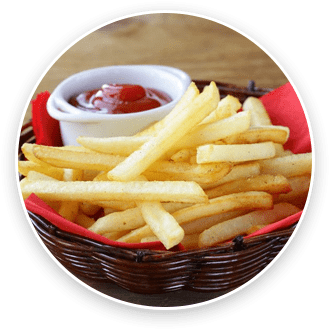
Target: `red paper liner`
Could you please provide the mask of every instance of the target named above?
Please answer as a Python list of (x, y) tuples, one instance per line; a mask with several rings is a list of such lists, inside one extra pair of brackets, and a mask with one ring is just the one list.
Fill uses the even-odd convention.
[(36, 143), (41, 145), (52, 146), (62, 146), (61, 134), (60, 133), (59, 122), (55, 119), (51, 117), (48, 113), (46, 106), (50, 94), (47, 90), (45, 92), (38, 94), (35, 100), (32, 100), (31, 104), (32, 106), (32, 124), (36, 139)]

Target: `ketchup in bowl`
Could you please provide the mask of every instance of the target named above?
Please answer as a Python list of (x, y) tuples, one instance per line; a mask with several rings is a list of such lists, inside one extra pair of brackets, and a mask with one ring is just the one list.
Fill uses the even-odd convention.
[(92, 112), (106, 114), (119, 114), (139, 112), (157, 108), (172, 101), (172, 99), (164, 92), (151, 88), (145, 88), (139, 85), (121, 84), (104, 84), (101, 89), (96, 89), (84, 92), (70, 99), (68, 103), (82, 110)]

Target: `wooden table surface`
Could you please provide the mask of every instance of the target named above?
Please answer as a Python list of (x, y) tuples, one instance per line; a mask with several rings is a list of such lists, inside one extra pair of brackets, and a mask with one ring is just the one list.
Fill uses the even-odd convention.
[[(257, 46), (245, 37), (234, 31), (217, 23), (200, 18), (177, 14), (150, 14), (127, 19), (114, 23), (92, 33), (81, 40), (60, 57), (44, 77), (37, 88), (33, 98), (40, 92), (47, 90), (51, 92), (62, 80), (75, 73), (95, 67), (125, 64), (154, 64), (171, 66), (179, 68), (187, 72), (194, 79), (211, 80), (235, 84), (239, 86), (247, 86), (249, 80), (254, 80), (257, 87), (275, 88), (289, 81), (270, 57)], [(134, 294), (110, 284), (100, 284), (81, 279), (87, 284), (99, 291), (121, 300), (133, 303), (149, 306), (179, 306), (193, 304), (219, 297), (223, 292), (204, 293), (185, 292), (175, 292), (166, 294), (149, 296)], [(30, 107), (25, 115), (25, 121), (31, 118)]]
[[(40, 92), (47, 90), (51, 92), (63, 80), (69, 76), (80, 71), (102, 66), (129, 64), (154, 64), (172, 66), (186, 71), (193, 79), (212, 80), (235, 84), (239, 86), (247, 86), (249, 80), (254, 80), (257, 87), (264, 87), (275, 88), (287, 82), (287, 78), (273, 60), (262, 50), (247, 38), (227, 27), (206, 19), (192, 16), (177, 14), (149, 14), (125, 19), (106, 26), (83, 38), (61, 56), (46, 74), (36, 89), (33, 98)], [(25, 115), (25, 121), (30, 118), (30, 107)]]

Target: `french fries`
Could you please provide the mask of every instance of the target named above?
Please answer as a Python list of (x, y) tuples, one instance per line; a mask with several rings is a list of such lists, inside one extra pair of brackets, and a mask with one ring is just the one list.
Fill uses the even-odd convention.
[(282, 126), (254, 126), (256, 127), (251, 127), (247, 130), (241, 133), (236, 134), (223, 139), (226, 144), (241, 144), (258, 143), (270, 141), (282, 145), (286, 143), (289, 137), (289, 128)]
[(25, 182), (21, 187), (23, 197), (25, 198), (33, 193), (42, 199), (49, 200), (75, 201), (86, 202), (114, 200), (121, 201), (131, 200), (136, 201), (155, 201), (172, 202), (195, 203), (207, 202), (207, 197), (205, 193), (197, 183), (184, 181), (150, 182), (133, 181), (127, 182), (109, 181), (95, 182), (75, 181), (71, 182), (55, 181), (40, 181)]
[(204, 231), (199, 237), (199, 241), (198, 243), (199, 247), (203, 247), (212, 246), (216, 244), (224, 242), (235, 237), (235, 236), (245, 234), (251, 227), (270, 224), (277, 221), (296, 213), (300, 211), (300, 209), (290, 204), (284, 203), (274, 205), (273, 209), (269, 210), (263, 211), (258, 210), (236, 218), (232, 219), (226, 221), (216, 225)]
[(219, 101), (219, 93), (214, 82), (209, 85), (210, 86), (205, 87), (204, 92), (197, 96), (190, 106), (184, 107), (177, 115), (175, 119), (159, 131), (157, 135), (145, 143), (122, 162), (113, 169), (108, 172), (108, 176), (109, 180), (128, 181), (133, 180), (147, 169), (154, 162), (159, 159), (176, 143), (181, 139), (195, 126), (199, 123), (209, 114), (215, 109)]
[(197, 163), (201, 164), (219, 162), (244, 162), (264, 159), (273, 158), (276, 153), (275, 147), (273, 142), (261, 142), (263, 143), (249, 144), (227, 145), (203, 145), (197, 148)]
[[(180, 151), (182, 149), (187, 149), (207, 143), (216, 141), (238, 135), (248, 130), (250, 126), (250, 120), (251, 116), (250, 112), (241, 112), (230, 117), (215, 121), (211, 121), (204, 124), (198, 125), (189, 133), (176, 142), (174, 146), (161, 157), (166, 159), (173, 155), (176, 151)], [(130, 137), (116, 137), (102, 138), (82, 137), (78, 137), (77, 142), (92, 150), (104, 153), (115, 154), (124, 156), (128, 156), (141, 147), (145, 143), (149, 142), (154, 137), (150, 136), (134, 136)], [(175, 139), (172, 136), (171, 139)]]
[[(69, 168), (80, 170), (97, 170), (100, 172), (105, 172), (119, 164), (127, 158), (123, 156), (99, 153), (99, 154), (57, 148), (44, 146), (34, 146), (33, 151), (36, 158), (52, 166), (56, 166), (63, 169), (56, 177), (59, 179), (64, 175), (64, 169)], [(143, 173), (149, 180), (176, 181), (180, 180), (193, 181), (193, 178), (199, 178), (199, 183), (206, 183), (212, 180), (220, 179), (230, 172), (232, 166), (230, 163), (208, 164), (193, 164), (186, 162), (180, 162), (180, 164), (175, 164), (169, 161), (156, 161), (149, 167), (147, 171)], [(92, 180), (108, 180), (107, 173), (99, 173)], [(36, 164), (34, 166), (40, 166)]]
[[(209, 203), (198, 204), (178, 210), (172, 213), (172, 215), (178, 223), (178, 224), (183, 225), (200, 218), (231, 212), (239, 210), (246, 210), (259, 209), (266, 210), (272, 208), (273, 204), (273, 200), (271, 195), (264, 192), (248, 192), (246, 193), (238, 193), (224, 196), (210, 200)], [(132, 243), (140, 242), (142, 238), (152, 235), (152, 230), (148, 224), (135, 230), (124, 236), (120, 240), (121, 242)]]
[[(99, 234), (103, 234), (109, 232), (113, 232), (124, 231), (141, 227), (145, 225), (145, 221), (143, 217), (140, 209), (135, 205), (135, 206), (125, 210), (121, 210), (110, 213), (99, 218), (89, 229), (94, 232)], [(180, 203), (162, 203), (163, 208), (168, 212), (171, 213), (183, 208), (190, 206), (190, 204)]]
[(121, 242), (134, 243), (160, 241), (167, 250), (180, 243), (188, 249), (202, 248), (222, 243), (238, 235), (247, 234), (300, 211), (303, 207), (308, 195), (312, 168), (312, 153), (296, 154), (284, 148), (291, 131), (286, 127), (273, 125), (262, 103), (257, 98), (248, 98), (242, 105), (237, 98), (229, 95), (221, 99), (216, 86), (213, 82), (200, 93), (193, 82), (181, 100), (167, 116), (134, 136), (105, 138), (81, 137), (77, 139), (81, 146), (51, 147), (26, 143), (21, 148), (27, 160), (18, 162), (18, 170), (25, 177), (20, 184), (23, 199), (27, 198), (33, 193), (50, 205), (66, 219), (107, 238)]
[(251, 126), (249, 130), (245, 132), (226, 138), (225, 142), (229, 144), (250, 143), (258, 143), (267, 141), (271, 141), (275, 143), (284, 144), (288, 140), (290, 132), (288, 127), (280, 126), (274, 126), (262, 102), (258, 98), (252, 97), (248, 97), (243, 104), (243, 111), (247, 111), (251, 113)]

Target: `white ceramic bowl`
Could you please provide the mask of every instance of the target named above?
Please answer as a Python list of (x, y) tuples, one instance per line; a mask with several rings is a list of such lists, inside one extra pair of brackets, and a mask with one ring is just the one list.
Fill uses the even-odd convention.
[[(50, 116), (59, 120), (62, 140), (64, 145), (77, 145), (76, 138), (80, 136), (107, 137), (114, 136), (131, 136), (152, 123), (161, 119), (170, 112), (182, 96), (188, 87), (191, 81), (190, 77), (184, 72), (178, 69), (170, 67), (154, 65), (126, 65), (124, 66), (114, 66), (97, 68), (81, 72), (71, 76), (59, 84), (52, 93), (47, 104), (47, 109)], [(71, 97), (88, 90), (99, 88), (104, 84), (116, 84), (137, 84), (145, 87), (158, 89), (168, 94), (173, 99), (170, 103), (151, 110), (141, 112), (124, 114), (101, 114), (83, 111), (69, 104), (68, 101)]]

